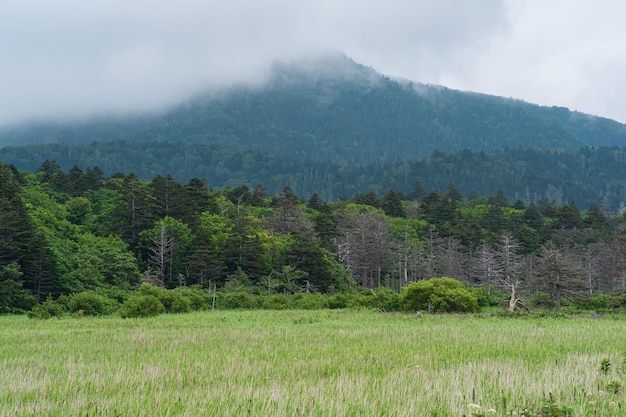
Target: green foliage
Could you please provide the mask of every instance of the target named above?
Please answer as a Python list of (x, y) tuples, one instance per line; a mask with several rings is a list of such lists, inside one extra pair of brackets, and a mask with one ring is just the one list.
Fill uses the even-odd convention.
[(253, 296), (248, 292), (243, 292), (239, 291), (237, 292), (232, 292), (220, 293), (217, 302), (217, 307), (221, 309), (251, 309), (254, 305)]
[(608, 374), (611, 370), (611, 366), (612, 366), (609, 358), (604, 358), (601, 360), (600, 367), (600, 372), (605, 375), (609, 375)]
[(83, 292), (72, 294), (69, 298), (68, 306), (70, 313), (74, 313), (80, 311), (85, 315), (90, 316), (98, 316), (111, 314), (119, 308), (118, 302), (103, 295), (90, 291), (83, 291)]
[(454, 312), (477, 312), (479, 307), (477, 297), (469, 291), (466, 285), (452, 278), (444, 277), (414, 282), (403, 288), (400, 303), (403, 311)]
[(318, 293), (307, 294), (303, 293), (297, 293), (292, 295), (291, 301), (294, 309), (308, 310), (312, 310), (323, 309), (328, 308), (328, 296)]
[[(382, 187), (354, 199), (362, 204), (341, 200), (326, 204), (319, 195), (307, 204), (283, 184), (281, 195), (270, 199), (260, 184), (255, 192), (243, 185), (221, 191), (208, 189), (204, 180), (196, 179), (184, 187), (171, 177), (155, 178), (149, 184), (135, 175), (116, 175), (75, 196), (82, 180), (67, 189), (59, 179), (63, 172), (53, 163), (44, 163), (39, 174), (22, 173), (20, 183), (14, 171), (2, 165), (0, 171), (6, 182), (0, 186), (6, 193), (0, 197), (0, 313), (33, 309), (34, 300), (42, 301), (50, 294), (71, 312), (83, 310), (83, 314), (103, 314), (94, 293), (123, 303), (139, 282), (139, 265), (146, 270), (152, 254), (148, 247), (161, 229), (177, 240), (168, 259), (160, 263), (162, 279), (158, 282), (147, 272), (144, 279), (163, 287), (140, 286), (138, 294), (155, 296), (170, 313), (209, 308), (213, 301), (207, 289), (220, 288), (218, 308), (312, 308), (316, 306), (393, 311), (410, 307), (405, 295), (380, 287), (399, 288), (409, 279), (421, 279), (438, 274), (469, 281), (483, 279), (473, 270), (463, 268), (481, 243), (495, 251), (499, 232), (518, 234), (525, 247), (520, 256), (531, 256), (547, 242), (590, 259), (589, 265), (605, 258), (602, 275), (591, 269), (588, 276), (596, 295), (572, 307), (611, 312), (626, 304), (626, 297), (597, 294), (597, 289), (616, 290), (617, 282), (608, 279), (620, 266), (606, 253), (623, 250), (622, 221), (604, 215), (610, 204), (579, 213), (573, 205), (562, 206), (544, 199), (527, 206), (519, 201), (509, 206), (502, 191), (488, 197), (466, 197), (449, 183), (444, 191), (427, 194), (417, 186), (415, 201), (405, 201), (402, 191), (391, 191), (381, 200)], [(433, 291), (419, 309), (437, 311), (476, 311), (463, 292), (468, 290), (476, 299), (479, 307), (495, 305), (498, 295), (490, 297), (483, 288)], [(435, 153), (428, 166), (445, 165), (465, 158), (479, 165), (483, 159), (470, 152), (453, 155)], [(548, 297), (536, 292), (535, 305), (551, 305), (557, 292), (552, 291)], [(573, 287), (571, 302), (578, 302), (588, 290), (586, 279), (584, 291)], [(420, 165), (406, 164), (407, 179)], [(265, 298), (257, 295), (290, 294), (286, 304), (284, 297)], [(83, 178), (78, 168), (65, 175)], [(82, 299), (85, 309), (69, 305)], [(193, 285), (195, 289), (165, 289)], [(498, 284), (490, 274), (491, 289)], [(399, 199), (404, 213), (396, 212)], [(366, 288), (357, 289), (356, 280)], [(315, 291), (334, 296), (318, 296)], [(376, 227), (380, 234), (369, 234)]]
[(493, 307), (498, 306), (505, 295), (499, 292), (495, 291), (490, 295), (486, 287), (472, 287), (468, 289), (477, 299), (479, 308), (486, 307)]
[(37, 305), (30, 311), (27, 314), (29, 318), (40, 319), (48, 319), (52, 317), (62, 317), (66, 315), (66, 311), (62, 305), (58, 302), (49, 297), (42, 303)]
[(336, 293), (328, 298), (328, 303), (327, 301), (328, 308), (333, 309), (344, 309), (348, 307), (349, 303), (349, 298), (348, 294), (344, 293)]
[(593, 296), (585, 303), (583, 303), (583, 306), (590, 310), (593, 310), (599, 312), (608, 311), (612, 309), (617, 305), (616, 301), (614, 297), (608, 294), (598, 294)]
[(289, 309), (291, 304), (289, 299), (287, 295), (281, 294), (273, 294), (266, 296), (260, 296), (260, 302), (261, 308), (269, 310), (282, 310)]
[(209, 309), (211, 302), (211, 296), (207, 290), (202, 288), (193, 286), (194, 287), (179, 287), (174, 290), (182, 295), (185, 299), (189, 300), (189, 305), (191, 310), (196, 311), (200, 311)]
[(400, 294), (397, 292), (387, 288), (379, 288), (375, 293), (374, 298), (372, 303), (373, 307), (381, 311), (387, 312), (398, 311), (400, 310)]
[(10, 280), (0, 281), (0, 314), (13, 313), (20, 313), (32, 309), (37, 302), (36, 297), (29, 291), (23, 288), (23, 283)]
[(536, 307), (548, 308), (552, 308), (553, 302), (549, 294), (541, 291), (535, 291), (529, 301), (530, 305)]
[(162, 303), (167, 313), (186, 313), (191, 311), (191, 304), (189, 299), (185, 297), (182, 293), (175, 290), (169, 290), (164, 288), (151, 285), (147, 283), (142, 283), (140, 287), (135, 291), (139, 295), (149, 295), (154, 297)]
[(23, 282), (20, 280), (23, 275), (17, 262), (12, 262), (0, 270), (0, 314), (13, 313), (20, 313), (31, 309), (36, 305), (37, 301), (36, 297), (28, 290), (23, 288)]
[(122, 318), (135, 318), (155, 316), (166, 312), (164, 305), (157, 298), (152, 295), (147, 295), (133, 294), (122, 304), (118, 311)]

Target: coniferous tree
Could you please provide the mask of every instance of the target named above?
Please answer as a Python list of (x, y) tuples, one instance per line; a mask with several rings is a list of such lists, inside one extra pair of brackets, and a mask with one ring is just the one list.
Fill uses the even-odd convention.
[(138, 251), (139, 237), (139, 233), (143, 230), (150, 228), (157, 216), (156, 210), (155, 199), (146, 183), (142, 181), (134, 174), (130, 174), (124, 178), (115, 198), (108, 214), (112, 224), (113, 231), (121, 236), (130, 246), (134, 251)]
[(381, 206), (383, 210), (388, 216), (395, 217), (405, 217), (406, 215), (405, 211), (402, 204), (402, 201), (398, 192), (392, 189), (383, 197)]

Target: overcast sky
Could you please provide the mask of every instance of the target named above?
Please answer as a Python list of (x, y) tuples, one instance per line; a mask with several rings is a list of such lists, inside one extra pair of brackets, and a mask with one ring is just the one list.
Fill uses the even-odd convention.
[(102, 112), (124, 113), (159, 108), (209, 86), (244, 80), (259, 81), (274, 60), (288, 60), (329, 50), (344, 52), (356, 61), (388, 75), (460, 89), (518, 98), (534, 103), (561, 106), (626, 122), (626, 3), (616, 0), (369, 0), (167, 0), (0, 0), (0, 124), (31, 118), (82, 116)]

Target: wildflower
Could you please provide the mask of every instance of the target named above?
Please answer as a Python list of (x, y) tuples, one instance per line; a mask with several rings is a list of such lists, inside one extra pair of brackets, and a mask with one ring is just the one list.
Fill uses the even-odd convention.
[(473, 403), (470, 403), (468, 406), (468, 408), (472, 411), (479, 411), (481, 410), (481, 406), (478, 405)]

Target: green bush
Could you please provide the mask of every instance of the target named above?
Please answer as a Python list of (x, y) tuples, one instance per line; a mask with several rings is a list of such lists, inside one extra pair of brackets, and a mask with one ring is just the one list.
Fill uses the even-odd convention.
[(271, 295), (259, 297), (260, 301), (261, 308), (269, 310), (282, 310), (289, 309), (290, 304), (288, 299), (286, 295), (280, 294), (275, 294)]
[(553, 308), (553, 303), (551, 298), (549, 294), (539, 291), (534, 292), (529, 301), (529, 302), (532, 307)]
[(122, 305), (118, 311), (122, 318), (134, 318), (155, 316), (166, 312), (164, 305), (155, 297), (151, 295), (144, 295), (134, 294), (129, 297)]
[(48, 319), (52, 317), (61, 317), (65, 316), (66, 312), (62, 305), (55, 300), (50, 297), (48, 297), (45, 302), (37, 305), (30, 311), (27, 314), (29, 318), (40, 319)]
[(344, 293), (336, 293), (328, 298), (328, 308), (333, 309), (343, 309), (348, 307), (348, 296)]
[(251, 294), (247, 292), (230, 292), (228, 293), (218, 293), (218, 298), (217, 302), (218, 308), (223, 309), (249, 309), (253, 307), (253, 299)]
[(189, 299), (185, 298), (181, 293), (174, 290), (169, 290), (165, 288), (151, 285), (143, 282), (140, 287), (135, 291), (139, 295), (150, 295), (158, 299), (164, 306), (167, 313), (185, 313), (191, 311), (190, 303)]
[(357, 309), (372, 308), (374, 304), (374, 294), (371, 289), (366, 291), (354, 292), (346, 293), (347, 297), (347, 303), (348, 308)]
[(373, 307), (377, 308), (378, 310), (387, 312), (400, 310), (400, 294), (390, 289), (386, 288), (379, 288), (375, 293), (373, 301)]
[(91, 316), (98, 316), (111, 314), (116, 311), (119, 306), (117, 302), (103, 295), (90, 291), (84, 291), (82, 292), (73, 294), (69, 297), (68, 308), (71, 313), (82, 311), (84, 315)]
[(479, 307), (495, 307), (500, 305), (503, 298), (505, 298), (508, 303), (508, 298), (500, 292), (495, 291), (490, 294), (487, 288), (483, 287), (473, 287), (468, 290), (475, 295), (477, 299)]
[(453, 312), (474, 312), (478, 311), (478, 301), (476, 296), (470, 292), (466, 284), (452, 278), (444, 277), (414, 282), (403, 288), (400, 300), (401, 310), (406, 311)]
[(209, 294), (208, 290), (197, 287), (191, 286), (193, 287), (180, 287), (175, 290), (177, 292), (189, 301), (190, 307), (191, 310), (196, 311), (208, 310), (211, 305), (212, 301), (212, 294)]
[(309, 310), (315, 310), (328, 308), (328, 298), (326, 295), (317, 293), (310, 294), (302, 293), (297, 293), (292, 295), (292, 304), (294, 309)]
[(590, 298), (586, 304), (585, 308), (592, 310), (599, 311), (597, 312), (603, 311), (607, 311), (613, 309), (619, 303), (611, 295), (607, 294), (599, 294)]

